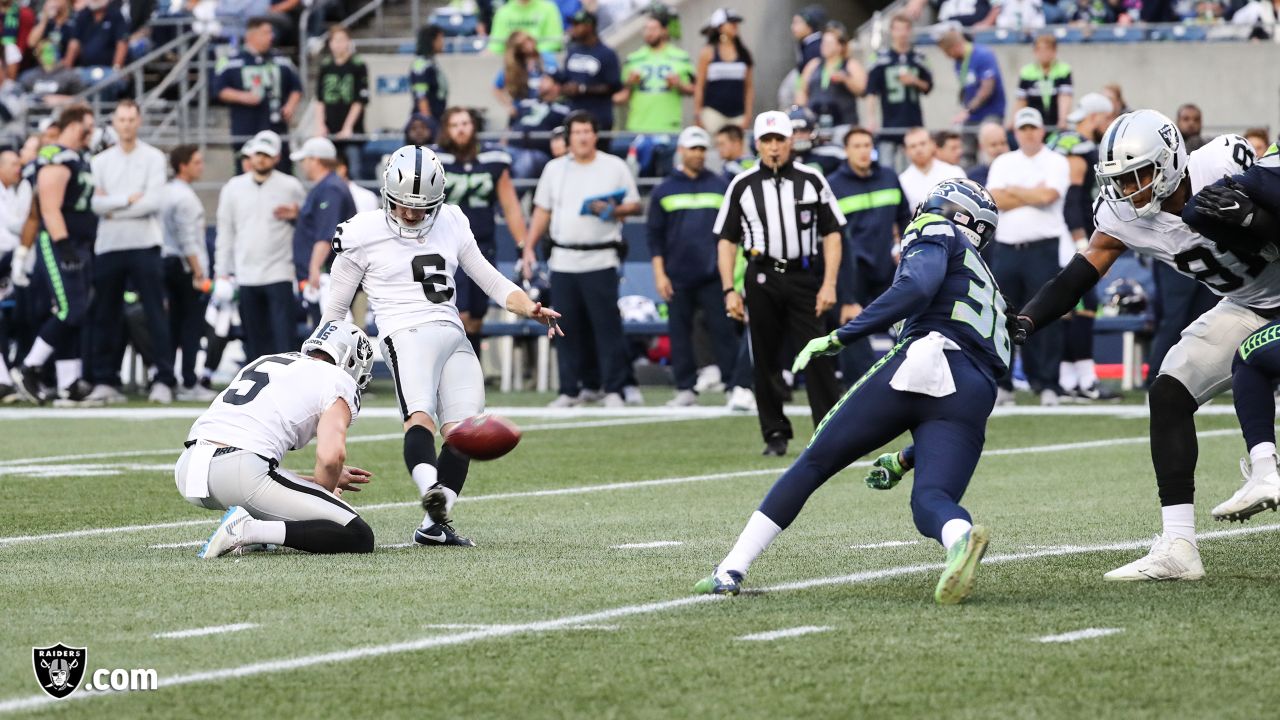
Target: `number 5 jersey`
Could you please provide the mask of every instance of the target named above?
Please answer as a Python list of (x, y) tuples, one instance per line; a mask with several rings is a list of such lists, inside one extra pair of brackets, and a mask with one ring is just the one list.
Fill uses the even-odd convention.
[(454, 276), (460, 267), (494, 301), (504, 306), (508, 296), (520, 289), (495, 269), (480, 251), (465, 215), (457, 206), (445, 203), (429, 233), (421, 239), (405, 239), (389, 227), (385, 212), (381, 209), (358, 214), (337, 227), (332, 245), (337, 256), (332, 264), (329, 300), (322, 321), (345, 318), (356, 289), (362, 284), (377, 318), (379, 335), (385, 338), (401, 330), (432, 322), (446, 321), (463, 328), (455, 302), (456, 290)]
[[(1269, 262), (1262, 257), (1220, 250), (1216, 244), (1187, 225), (1180, 216), (1163, 211), (1128, 222), (1121, 221), (1108, 204), (1099, 199), (1094, 210), (1097, 229), (1117, 239), (1136, 252), (1167, 264), (1182, 274), (1200, 281), (1215, 293), (1246, 307), (1264, 309), (1280, 307), (1280, 264)], [(1246, 171), (1253, 163), (1253, 155), (1235, 149), (1245, 142), (1232, 134), (1217, 137), (1189, 155), (1188, 164), (1192, 194), (1226, 175), (1237, 175)]]

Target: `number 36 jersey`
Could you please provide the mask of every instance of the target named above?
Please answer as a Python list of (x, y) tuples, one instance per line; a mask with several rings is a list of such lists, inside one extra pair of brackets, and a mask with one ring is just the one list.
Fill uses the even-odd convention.
[(332, 265), (329, 299), (321, 321), (345, 318), (356, 288), (362, 284), (377, 319), (379, 334), (385, 338), (404, 329), (432, 322), (446, 321), (463, 328), (455, 302), (456, 290), (454, 276), (460, 267), (487, 294), (501, 305), (519, 288), (495, 269), (480, 251), (465, 216), (457, 206), (445, 203), (430, 232), (422, 239), (407, 239), (392, 230), (384, 210), (373, 210), (358, 214), (337, 227), (332, 245), (337, 256)]
[(295, 352), (263, 356), (244, 367), (192, 426), (187, 439), (211, 441), (253, 452), (263, 457), (281, 460), (288, 451), (302, 448), (315, 438), (320, 416), (340, 398), (347, 403), (353, 423), (359, 412), (359, 395), (357, 385), (351, 377), (333, 364)]
[[(1249, 256), (1221, 250), (1210, 240), (1188, 226), (1180, 216), (1163, 211), (1128, 222), (1121, 221), (1106, 202), (1099, 200), (1095, 208), (1096, 227), (1099, 231), (1116, 238), (1136, 252), (1167, 264), (1182, 274), (1200, 281), (1216, 294), (1228, 298), (1245, 307), (1270, 309), (1280, 307), (1280, 263), (1272, 263), (1259, 256)], [(1253, 163), (1253, 153), (1242, 137), (1223, 134), (1189, 155), (1188, 164), (1192, 194), (1224, 176), (1244, 173)]]

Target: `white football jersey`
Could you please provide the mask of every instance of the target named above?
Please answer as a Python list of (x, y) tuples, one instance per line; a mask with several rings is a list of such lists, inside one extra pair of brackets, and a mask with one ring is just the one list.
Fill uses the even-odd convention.
[[(1182, 274), (1200, 281), (1216, 294), (1229, 298), (1246, 307), (1263, 308), (1280, 308), (1280, 263), (1270, 263), (1260, 257), (1241, 257), (1231, 252), (1220, 251), (1215, 244), (1186, 225), (1179, 216), (1162, 211), (1128, 222), (1121, 221), (1106, 202), (1099, 200), (1094, 211), (1097, 230), (1118, 239), (1136, 252), (1167, 264)], [(1252, 153), (1237, 149), (1234, 134), (1216, 138), (1189, 155), (1188, 164), (1192, 194), (1224, 176), (1242, 173), (1252, 164)]]
[(324, 320), (345, 317), (356, 288), (362, 284), (377, 320), (379, 334), (385, 337), (407, 328), (435, 321), (446, 321), (462, 327), (455, 299), (457, 291), (454, 278), (460, 267), (492, 298), (503, 304), (510, 293), (519, 289), (493, 267), (479, 250), (467, 219), (458, 206), (444, 204), (429, 234), (420, 239), (407, 239), (392, 231), (383, 210), (360, 213), (337, 226), (333, 243), (336, 256), (331, 269), (330, 300), (325, 309)]
[(244, 367), (230, 384), (195, 422), (188, 434), (187, 440), (207, 440), (248, 450), (264, 457), (279, 460), (290, 450), (302, 448), (315, 438), (319, 417), (339, 399), (344, 400), (350, 410), (353, 423), (359, 412), (359, 393), (354, 379), (335, 365), (294, 352), (264, 356)]

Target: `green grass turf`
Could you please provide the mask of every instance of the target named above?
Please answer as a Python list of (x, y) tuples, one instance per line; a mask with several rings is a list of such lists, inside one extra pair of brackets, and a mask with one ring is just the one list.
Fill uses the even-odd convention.
[[(1277, 592), (1277, 533), (1204, 540), (1205, 582), (1168, 585), (1110, 585), (1099, 576), (1143, 551), (1106, 551), (1017, 560), (984, 567), (972, 602), (954, 609), (933, 606), (934, 569), (864, 582), (751, 595), (593, 621), (616, 629), (555, 629), (132, 694), (59, 703), (31, 713), (43, 717), (697, 717), (1263, 717), (1274, 713), (1261, 679), (1280, 657), (1268, 631)], [(786, 461), (762, 458), (754, 417), (529, 432), (515, 454), (494, 463), (474, 463), (466, 495), (474, 496), (754, 470), (763, 474), (593, 493), (466, 502), (457, 509), (457, 526), (481, 545), (472, 550), (383, 549), (371, 556), (326, 558), (286, 552), (198, 562), (194, 548), (151, 549), (148, 545), (202, 540), (217, 516), (185, 504), (174, 490), (168, 455), (79, 461), (63, 475), (0, 474), (0, 537), (193, 519), (200, 525), (0, 546), (0, 593), (6, 613), (0, 644), (0, 702), (37, 693), (26, 648), (61, 641), (90, 648), (89, 668), (149, 667), (166, 677), (467, 632), (427, 628), (426, 624), (521, 624), (687, 597), (693, 583), (721, 558)], [(1139, 541), (1158, 531), (1155, 488), (1145, 441), (1083, 450), (986, 456), (965, 503), (994, 532), (990, 556), (1037, 552), (1042, 547)], [(909, 481), (889, 493), (867, 490), (857, 468), (833, 478), (751, 571), (748, 588), (942, 561), (942, 551), (930, 541), (896, 547), (853, 549), (853, 545), (918, 539), (908, 509)], [(0, 459), (179, 447), (189, 420), (70, 420), (35, 414), (30, 419), (0, 421)], [(994, 417), (988, 430), (989, 450), (1145, 437), (1146, 419), (1125, 417)], [(1219, 530), (1207, 510), (1235, 489), (1241, 438), (1234, 432), (1200, 440), (1200, 530)], [(396, 440), (353, 444), (350, 459), (378, 475), (357, 505), (414, 501)], [(406, 504), (365, 513), (381, 544), (406, 542), (422, 512)], [(251, 631), (183, 639), (153, 639), (154, 633), (242, 622), (257, 623)], [(1065, 644), (1040, 644), (1034, 638), (1091, 627), (1124, 628), (1119, 635)], [(738, 636), (804, 625), (831, 627), (827, 632), (768, 642), (740, 642)], [(357, 424), (352, 435), (395, 434), (396, 420), (372, 417)], [(135, 464), (119, 475), (85, 476), (95, 463)], [(1234, 428), (1232, 417), (1200, 417), (1201, 431)], [(612, 544), (676, 540), (681, 546), (622, 550)], [(304, 469), (311, 458), (302, 450), (286, 466)], [(1280, 522), (1270, 512), (1253, 519), (1254, 526)], [(807, 436), (811, 423), (797, 418), (797, 436)]]

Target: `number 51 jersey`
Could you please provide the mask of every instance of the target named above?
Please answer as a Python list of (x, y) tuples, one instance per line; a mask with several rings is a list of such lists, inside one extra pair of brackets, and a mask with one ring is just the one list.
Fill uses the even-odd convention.
[(331, 363), (294, 352), (263, 356), (244, 367), (192, 426), (187, 439), (212, 441), (250, 451), (263, 457), (279, 460), (289, 451), (302, 448), (315, 438), (319, 418), (338, 399), (344, 400), (350, 410), (352, 423), (359, 414), (359, 392), (353, 378)]
[[(1116, 238), (1136, 252), (1163, 262), (1182, 274), (1200, 281), (1216, 294), (1228, 298), (1245, 307), (1268, 309), (1280, 307), (1280, 263), (1270, 263), (1260, 256), (1243, 256), (1232, 252), (1219, 250), (1216, 244), (1187, 225), (1180, 216), (1163, 211), (1128, 222), (1121, 221), (1108, 204), (1100, 199), (1095, 206), (1096, 227), (1099, 231)], [(1238, 175), (1253, 165), (1253, 154), (1245, 140), (1235, 135), (1221, 135), (1189, 155), (1188, 164), (1192, 194), (1226, 175)]]
[(404, 238), (390, 228), (384, 210), (373, 210), (358, 214), (336, 227), (333, 248), (337, 256), (332, 265), (329, 305), (325, 308), (324, 320), (345, 316), (356, 287), (362, 283), (376, 317), (380, 336), (388, 337), (401, 330), (431, 322), (444, 321), (463, 328), (455, 302), (456, 290), (454, 277), (460, 266), (487, 294), (501, 302), (518, 288), (494, 268), (480, 251), (465, 215), (457, 206), (445, 203), (430, 232), (421, 239)]

